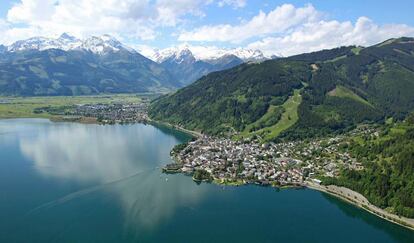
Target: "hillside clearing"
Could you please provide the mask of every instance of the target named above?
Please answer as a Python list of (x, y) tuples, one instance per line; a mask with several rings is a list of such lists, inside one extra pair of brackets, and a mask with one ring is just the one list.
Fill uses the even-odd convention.
[(345, 98), (349, 98), (356, 101), (360, 102), (371, 107), (374, 107), (370, 103), (356, 94), (351, 90), (343, 86), (339, 85), (334, 89), (327, 93), (329, 94), (327, 95), (336, 97)]
[(264, 116), (254, 123), (250, 125), (242, 132), (241, 136), (243, 137), (255, 135), (262, 137), (265, 141), (269, 141), (277, 137), (281, 133), (289, 128), (295, 124), (298, 120), (298, 114), (297, 110), (302, 100), (302, 97), (300, 93), (302, 89), (295, 89), (293, 95), (289, 97), (289, 99), (281, 106), (278, 108), (282, 108), (284, 112), (282, 114), (278, 122), (272, 126), (266, 127), (259, 130), (252, 132), (248, 132), (252, 127), (261, 121), (268, 120), (270, 116), (274, 114), (277, 107), (271, 106), (268, 111)]

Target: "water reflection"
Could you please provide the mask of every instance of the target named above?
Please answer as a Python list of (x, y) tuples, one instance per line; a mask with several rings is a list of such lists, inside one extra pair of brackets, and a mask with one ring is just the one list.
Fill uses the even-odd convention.
[(53, 179), (73, 180), (84, 185), (83, 189), (39, 206), (33, 210), (36, 212), (63, 204), (69, 201), (79, 199), (97, 191), (114, 195), (119, 200), (126, 219), (126, 227), (152, 227), (169, 218), (174, 212), (177, 207), (190, 205), (197, 202), (204, 193), (203, 189), (196, 186), (188, 181), (190, 179), (180, 176), (167, 176), (160, 173), (160, 166), (170, 161), (169, 152), (172, 146), (180, 142), (175, 136), (165, 134), (164, 132), (152, 126), (139, 125), (121, 126), (104, 126), (74, 124), (52, 125), (48, 129), (40, 131), (36, 136), (20, 137), (20, 151), (28, 158), (34, 162), (36, 170), (40, 175)]
[(376, 228), (383, 232), (386, 232), (389, 236), (393, 238), (399, 242), (413, 242), (413, 236), (412, 231), (403, 227), (386, 221), (372, 214), (354, 206), (352, 206), (348, 203), (328, 194), (322, 193), (322, 195), (326, 200), (335, 205), (344, 213), (348, 216), (353, 218), (357, 218), (362, 220), (366, 223)]

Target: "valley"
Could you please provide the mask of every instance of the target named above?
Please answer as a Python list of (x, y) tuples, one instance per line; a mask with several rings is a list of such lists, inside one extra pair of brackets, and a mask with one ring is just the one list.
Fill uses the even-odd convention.
[(286, 1), (220, 0), (0, 0), (0, 243), (76, 242), (143, 243), (229, 243), (303, 242), (310, 243), (414, 243), (414, 35), (413, 0), (389, 1), (320, 1), (304, 0)]

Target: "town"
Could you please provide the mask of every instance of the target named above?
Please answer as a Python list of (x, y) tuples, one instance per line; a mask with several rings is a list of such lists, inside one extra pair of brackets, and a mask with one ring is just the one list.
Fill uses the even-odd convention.
[(371, 128), (361, 127), (349, 133), (333, 137), (306, 141), (299, 141), (275, 143), (261, 143), (258, 138), (239, 140), (233, 140), (229, 138), (217, 138), (204, 135), (193, 141), (175, 147), (171, 153), (175, 163), (167, 165), (162, 169), (166, 173), (182, 173), (193, 175), (193, 179), (198, 182), (203, 181), (213, 181), (220, 184), (238, 185), (247, 184), (255, 184), (277, 186), (305, 186), (306, 181), (318, 184), (322, 182), (317, 178), (326, 177), (333, 177), (338, 175), (341, 168), (346, 168), (356, 170), (363, 170), (363, 165), (340, 147), (346, 145), (346, 140), (350, 135), (363, 134), (376, 134)]
[(73, 111), (68, 113), (68, 114), (73, 116), (90, 117), (96, 118), (98, 123), (105, 124), (128, 123), (148, 122), (149, 120), (147, 113), (147, 108), (148, 104), (144, 102), (140, 103), (126, 103), (104, 104), (93, 104), (77, 105)]
[(112, 103), (84, 104), (80, 104), (68, 106), (50, 107), (51, 106), (45, 107), (35, 108), (33, 113), (48, 113), (55, 116), (54, 120), (59, 121), (85, 121), (102, 124), (115, 124), (138, 123), (146, 123), (150, 121), (147, 112), (149, 102), (144, 99), (138, 103)]

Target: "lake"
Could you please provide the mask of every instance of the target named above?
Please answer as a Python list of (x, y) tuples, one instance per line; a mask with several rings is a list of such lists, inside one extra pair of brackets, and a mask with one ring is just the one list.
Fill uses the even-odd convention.
[(0, 120), (0, 242), (291, 242), (414, 242), (414, 232), (381, 219), (349, 204), (320, 192), (308, 189), (279, 189), (255, 186), (227, 187), (204, 183), (197, 186), (189, 176), (161, 174), (160, 167), (171, 162), (169, 152), (174, 145), (190, 139), (186, 134), (166, 128), (143, 124), (102, 126), (71, 123), (55, 123), (41, 119), (17, 119), (13, 120)]

